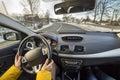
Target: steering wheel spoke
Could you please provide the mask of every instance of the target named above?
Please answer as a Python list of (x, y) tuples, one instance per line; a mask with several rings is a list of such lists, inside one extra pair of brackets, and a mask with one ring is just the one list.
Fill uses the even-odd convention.
[(36, 72), (37, 74), (38, 70), (39, 72), (42, 66), (42, 64), (35, 66), (32, 67), (32, 70), (35, 74)]

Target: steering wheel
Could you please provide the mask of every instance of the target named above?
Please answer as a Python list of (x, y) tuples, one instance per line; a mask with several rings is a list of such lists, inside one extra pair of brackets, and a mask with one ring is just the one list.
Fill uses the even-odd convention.
[[(33, 74), (37, 73), (41, 68), (41, 67), (47, 58), (50, 60), (51, 58), (52, 50), (50, 45), (47, 41), (43, 36), (39, 35), (35, 34), (37, 35), (32, 35), (27, 37), (23, 40), (21, 42), (18, 49), (18, 52), (20, 56), (24, 56), (23, 57), (21, 61), (21, 63), (22, 65), (21, 64), (22, 69), (28, 73)], [(29, 41), (33, 41), (32, 43), (34, 44), (30, 44), (28, 45), (32, 47), (32, 48), (28, 50), (27, 48), (27, 50), (25, 49), (26, 45)]]

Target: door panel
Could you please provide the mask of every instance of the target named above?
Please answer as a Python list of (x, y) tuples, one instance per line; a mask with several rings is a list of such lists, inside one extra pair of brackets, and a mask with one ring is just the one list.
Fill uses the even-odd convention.
[(12, 65), (14, 64), (14, 59), (16, 52), (17, 54), (17, 49), (19, 45), (20, 41), (10, 41), (4, 40), (3, 36), (4, 34), (9, 32), (13, 32), (14, 30), (6, 28), (5, 29), (2, 25), (2, 27), (0, 27), (0, 76)]

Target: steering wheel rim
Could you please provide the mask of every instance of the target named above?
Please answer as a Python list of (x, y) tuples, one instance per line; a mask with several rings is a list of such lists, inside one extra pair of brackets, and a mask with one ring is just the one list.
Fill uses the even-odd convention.
[[(27, 42), (28, 40), (32, 38), (38, 38), (39, 40), (41, 40), (42, 43), (47, 47), (47, 54), (46, 53), (47, 57), (50, 60), (52, 56), (52, 50), (50, 44), (47, 42), (46, 38), (44, 38), (42, 35), (39, 34), (39, 35), (38, 34), (32, 35), (25, 38), (21, 42), (18, 48), (18, 54), (19, 54), (19, 56), (23, 56), (23, 58), (22, 57), (21, 64), (23, 64), (21, 66), (23, 70), (26, 71), (27, 73), (34, 74), (37, 73), (41, 68), (42, 65), (40, 64), (40, 65), (35, 65), (30, 67), (32, 67), (32, 70), (27, 69), (27, 67), (25, 67), (25, 65), (23, 65), (24, 63), (27, 63), (27, 59), (25, 57), (26, 54), (29, 54), (29, 52), (30, 52), (30, 54), (34, 55), (31, 53), (32, 52), (32, 50), (29, 51), (27, 53), (24, 54), (24, 56), (23, 56), (23, 48), (26, 42)], [(33, 52), (37, 50), (37, 52), (39, 52), (40, 54), (44, 54), (39, 52), (39, 49), (41, 51), (43, 48), (39, 48), (38, 46), (37, 48), (33, 49)], [(30, 51), (31, 51), (31, 52)]]

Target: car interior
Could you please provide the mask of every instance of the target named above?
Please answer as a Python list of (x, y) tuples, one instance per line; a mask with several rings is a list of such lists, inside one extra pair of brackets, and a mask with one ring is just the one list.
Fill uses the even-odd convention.
[[(35, 80), (36, 74), (41, 68), (41, 67), (47, 58), (49, 59), (53, 59), (58, 68), (56, 76), (56, 80), (120, 80), (120, 40), (119, 35), (118, 37), (119, 32), (108, 32), (92, 31), (88, 31), (81, 29), (75, 28), (75, 30), (71, 28), (66, 30), (66, 27), (69, 28), (70, 24), (66, 24), (65, 22), (58, 22), (54, 23), (54, 25), (59, 31), (52, 31), (55, 29), (49, 29), (48, 27), (48, 33), (46, 30), (34, 32), (31, 30), (25, 27), (20, 23), (12, 19), (11, 18), (0, 13), (0, 32), (1, 32), (0, 36), (5, 40), (0, 42), (0, 76), (2, 76), (5, 72), (7, 70), (14, 64), (14, 60), (16, 53), (23, 57), (22, 62), (21, 60), (23, 72), (21, 76), (20, 76), (18, 80)], [(90, 11), (94, 9), (97, 1), (95, 0), (63, 0), (63, 2), (55, 4), (54, 7), (54, 12), (56, 15), (80, 13), (81, 12)]]

